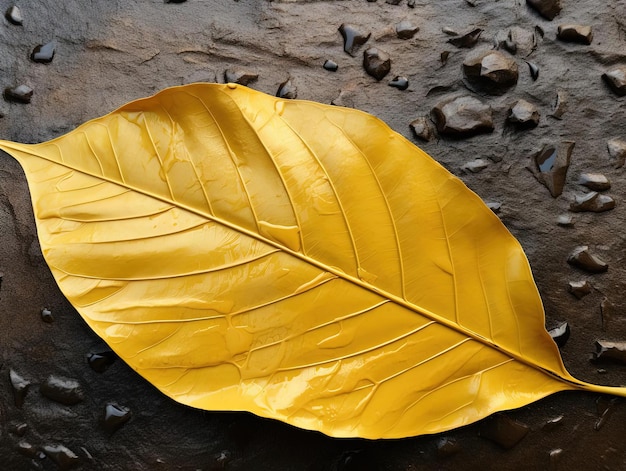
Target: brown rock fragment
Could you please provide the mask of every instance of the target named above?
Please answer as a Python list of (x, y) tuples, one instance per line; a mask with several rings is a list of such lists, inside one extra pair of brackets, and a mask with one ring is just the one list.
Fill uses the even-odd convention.
[(593, 37), (592, 26), (572, 24), (564, 24), (558, 26), (557, 36), (560, 40), (568, 42), (573, 42), (587, 45), (591, 44)]
[(84, 398), (84, 392), (78, 381), (72, 379), (54, 375), (50, 375), (45, 382), (40, 385), (40, 392), (47, 398), (65, 405), (73, 405), (81, 402)]
[(616, 168), (621, 168), (624, 164), (626, 160), (626, 141), (622, 140), (618, 138), (612, 138), (607, 141), (607, 146), (609, 154), (611, 158), (615, 159), (615, 164)]
[(626, 66), (619, 66), (606, 72), (601, 76), (607, 84), (617, 95), (622, 96), (626, 96)]
[(227, 69), (224, 73), (224, 79), (226, 83), (236, 83), (241, 85), (246, 86), (254, 82), (258, 79), (258, 74), (243, 70)]
[(356, 56), (356, 54), (362, 45), (366, 43), (369, 39), (372, 33), (365, 34), (358, 31), (354, 26), (344, 23), (339, 27), (339, 31), (343, 37), (344, 43), (344, 51), (352, 56)]
[(57, 466), (61, 470), (69, 470), (79, 465), (80, 461), (79, 457), (71, 450), (63, 445), (47, 445), (43, 447), (43, 451), (47, 457), (51, 459)]
[(430, 120), (426, 117), (419, 117), (412, 121), (409, 125), (415, 136), (416, 137), (426, 142), (430, 141), (434, 135)]
[(22, 407), (29, 388), (31, 383), (16, 372), (12, 369), (9, 370), (9, 376), (13, 392), (14, 399), (14, 403), (16, 407), (20, 408)]
[(509, 113), (507, 119), (507, 121), (513, 124), (520, 129), (530, 129), (535, 127), (538, 125), (540, 118), (540, 114), (537, 108), (532, 104), (526, 100), (520, 99), (509, 109)]
[(600, 273), (608, 271), (608, 264), (597, 257), (589, 253), (589, 246), (580, 246), (575, 248), (568, 258), (567, 262), (571, 265), (591, 273)]
[(456, 136), (470, 136), (486, 132), (491, 132), (494, 128), (492, 116), (492, 110), (490, 106), (484, 104), (479, 100), (473, 97), (467, 96), (462, 96), (441, 102), (433, 108), (432, 113), (437, 129), (441, 133)]
[(448, 42), (453, 45), (460, 48), (470, 48), (474, 46), (478, 41), (484, 29), (477, 28), (466, 34), (459, 37), (449, 39)]
[(377, 80), (380, 81), (388, 74), (391, 68), (391, 59), (387, 53), (377, 48), (368, 48), (364, 53), (363, 62), (363, 66), (366, 72)]
[(611, 197), (594, 191), (581, 196), (577, 196), (574, 202), (571, 203), (569, 210), (575, 212), (594, 212), (598, 213), (607, 211), (613, 209), (615, 206), (615, 200)]
[(554, 328), (549, 330), (548, 332), (552, 338), (559, 348), (564, 347), (568, 340), (570, 336), (570, 328), (568, 322), (564, 322)]
[(585, 280), (581, 281), (570, 281), (568, 284), (568, 291), (578, 299), (581, 299), (587, 295), (591, 293), (591, 285)]
[(463, 70), (466, 80), (471, 87), (483, 92), (496, 95), (501, 94), (516, 84), (518, 79), (518, 67), (514, 59), (508, 54), (495, 50), (489, 50), (470, 54), (463, 62)]
[(395, 28), (397, 37), (404, 40), (413, 38), (415, 34), (419, 31), (419, 27), (415, 26), (410, 21), (406, 20), (396, 24)]
[(538, 181), (546, 186), (554, 198), (561, 195), (565, 184), (567, 172), (570, 164), (572, 150), (574, 146), (574, 142), (563, 142), (557, 147), (548, 144), (540, 151), (531, 157), (531, 163), (528, 168), (533, 174)]
[(597, 173), (583, 173), (580, 177), (578, 183), (594, 191), (604, 191), (610, 189), (611, 183), (605, 175)]
[(527, 0), (527, 4), (533, 8), (545, 18), (551, 20), (559, 14), (561, 10), (560, 0)]

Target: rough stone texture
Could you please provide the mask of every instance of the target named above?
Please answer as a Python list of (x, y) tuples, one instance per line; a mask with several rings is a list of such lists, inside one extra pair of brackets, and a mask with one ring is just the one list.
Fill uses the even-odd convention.
[[(19, 0), (23, 26), (4, 22), (0, 27), (1, 90), (24, 83), (35, 90), (29, 105), (0, 101), (0, 137), (25, 142), (39, 142), (61, 135), (87, 120), (105, 114), (128, 101), (153, 94), (160, 89), (197, 80), (222, 80), (225, 69), (249, 70), (260, 76), (252, 87), (273, 95), (288, 76), (299, 89), (299, 98), (328, 103), (333, 101), (373, 113), (415, 143), (409, 123), (452, 95), (467, 92), (460, 82), (465, 51), (450, 45), (444, 27), (461, 32), (484, 28), (477, 46), (490, 46), (497, 32), (517, 27), (533, 32), (538, 25), (547, 33), (529, 58), (542, 72), (534, 82), (518, 51), (519, 77), (516, 88), (503, 95), (481, 98), (493, 109), (495, 132), (461, 140), (445, 137), (419, 143), (422, 148), (463, 180), (486, 201), (501, 201), (500, 218), (519, 240), (528, 257), (542, 298), (549, 327), (567, 320), (572, 333), (561, 353), (568, 370), (579, 379), (613, 385), (626, 384), (624, 365), (602, 364), (603, 375), (587, 360), (597, 339), (626, 340), (626, 321), (618, 314), (626, 309), (626, 267), (623, 262), (626, 207), (623, 203), (624, 173), (607, 151), (607, 142), (615, 138), (625, 141), (623, 100), (602, 83), (601, 75), (624, 61), (625, 3), (617, 0), (564, 2), (559, 21), (593, 25), (595, 38), (589, 47), (554, 41), (556, 28), (521, 1), (475, 1), (475, 6), (456, 0), (394, 5), (358, 0), (333, 1), (197, 0), (178, 4), (155, 0)], [(480, 423), (444, 434), (461, 450), (444, 458), (437, 457), (438, 435), (398, 441), (336, 440), (243, 413), (200, 412), (179, 405), (163, 396), (119, 360), (101, 374), (91, 369), (85, 356), (108, 350), (66, 302), (39, 257), (28, 257), (36, 234), (26, 183), (19, 165), (7, 155), (0, 155), (0, 273), (0, 456), (3, 470), (34, 470), (44, 450), (63, 456), (61, 445), (80, 458), (79, 470), (307, 470), (349, 469), (345, 462), (364, 463), (367, 470), (550, 469), (550, 450), (562, 449), (557, 469), (625, 469), (626, 402), (617, 402), (598, 430), (597, 394), (561, 393), (505, 415), (530, 427), (530, 432), (513, 448), (505, 452), (479, 436)], [(344, 21), (372, 34), (367, 46), (380, 46), (392, 56), (392, 74), (407, 76), (412, 86), (402, 93), (365, 75), (361, 57), (346, 55), (338, 28)], [(526, 169), (527, 157), (544, 145), (564, 140), (577, 142), (562, 195), (554, 200)], [(554, 220), (566, 211), (579, 188), (576, 180), (582, 172), (603, 172), (612, 182), (618, 205), (607, 213), (578, 213), (574, 227), (559, 227)], [(51, 374), (74, 378), (84, 386), (86, 400), (70, 407), (58, 404), (38, 394), (39, 385)], [(501, 133), (510, 104), (522, 98), (535, 104), (545, 118), (532, 131)], [(590, 251), (611, 265), (607, 273), (587, 274), (565, 263), (569, 254), (578, 245), (588, 245)], [(111, 436), (99, 425), (100, 413), (108, 403), (122, 404), (134, 413), (131, 419)], [(21, 409), (15, 406), (8, 370), (12, 369), (32, 383)], [(55, 40), (55, 59), (49, 64), (34, 64), (28, 57), (36, 45)], [(568, 280), (587, 278), (595, 289), (579, 301), (567, 291)], [(603, 333), (599, 307), (602, 297), (610, 297), (617, 313)], [(421, 29), (412, 40), (398, 39), (393, 26), (407, 19)], [(460, 174), (460, 167), (475, 156), (492, 162), (483, 172)], [(558, 89), (571, 98), (559, 121), (550, 116)], [(55, 315), (54, 323), (42, 323), (39, 312), (47, 305)], [(328, 58), (341, 63), (337, 73), (330, 73), (320, 65)], [(541, 427), (557, 415), (564, 419), (552, 430)], [(445, 66), (439, 60), (444, 50), (451, 50)], [(47, 470), (57, 468), (45, 457)]]
[(440, 133), (452, 136), (463, 137), (467, 137), (481, 133), (493, 131), (494, 127), (492, 116), (492, 109), (487, 105), (475, 98), (470, 96), (462, 96), (456, 98), (445, 100), (434, 107), (432, 111), (432, 115), (435, 122)]
[(518, 67), (514, 59), (509, 55), (498, 51), (488, 50), (486, 51), (477, 51), (470, 53), (463, 63), (463, 69), (465, 77), (469, 85), (478, 92), (483, 92), (490, 95), (502, 94), (517, 83), (518, 79)]
[(626, 95), (626, 66), (621, 66), (612, 69), (603, 74), (602, 76), (605, 81), (609, 86), (617, 95), (622, 96)]
[(557, 37), (562, 40), (568, 42), (573, 42), (588, 45), (590, 45), (593, 39), (593, 34), (591, 26), (585, 25), (565, 24), (558, 26)]

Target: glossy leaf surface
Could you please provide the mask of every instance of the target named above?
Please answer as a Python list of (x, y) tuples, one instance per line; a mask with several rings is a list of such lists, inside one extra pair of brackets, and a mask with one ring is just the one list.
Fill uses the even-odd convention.
[(244, 410), (338, 437), (392, 438), (439, 432), (476, 421), (495, 411), (518, 407), (560, 390), (585, 389), (623, 394), (622, 390), (589, 385), (573, 379), (565, 370), (555, 344), (545, 330), (542, 305), (521, 247), (496, 217), (462, 182), (378, 119), (358, 111), (301, 101), (285, 101), (236, 85), (196, 84), (172, 88), (129, 104), (52, 141), (34, 145), (0, 142), (26, 169), (42, 251), (61, 289), (87, 322), (123, 359), (164, 393), (185, 404), (209, 410)]

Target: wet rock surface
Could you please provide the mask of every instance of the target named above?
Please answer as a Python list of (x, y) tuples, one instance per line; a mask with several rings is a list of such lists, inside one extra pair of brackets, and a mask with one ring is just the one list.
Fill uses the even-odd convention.
[(486, 132), (493, 132), (494, 126), (491, 107), (485, 104), (478, 99), (470, 96), (463, 96), (439, 102), (432, 110), (432, 115), (438, 131), (443, 134), (460, 137), (467, 137)]
[(40, 389), (41, 394), (49, 399), (65, 405), (74, 405), (84, 400), (84, 393), (83, 389), (78, 381), (74, 379), (62, 377), (54, 375), (50, 375), (45, 382), (41, 384)]
[[(253, 72), (259, 77), (248, 85), (273, 96), (287, 76), (298, 86), (298, 98), (353, 107), (375, 114), (463, 179), (485, 201), (500, 203), (499, 217), (520, 242), (527, 255), (544, 304), (547, 327), (567, 320), (572, 333), (561, 353), (571, 374), (586, 381), (615, 385), (626, 384), (626, 371), (621, 363), (587, 361), (597, 339), (626, 340), (626, 328), (620, 314), (626, 309), (626, 269), (623, 265), (625, 206), (622, 202), (624, 149), (624, 101), (601, 76), (623, 64), (624, 2), (568, 1), (551, 13), (520, 2), (458, 1), (385, 3), (350, 0), (335, 2), (211, 0), (176, 3), (109, 0), (23, 0), (2, 6), (19, 5), (23, 26), (6, 22), (1, 30), (2, 90), (24, 84), (34, 91), (30, 104), (1, 100), (0, 137), (23, 142), (41, 142), (58, 136), (133, 99), (150, 95), (163, 88), (196, 80), (224, 80), (224, 70)], [(42, 448), (62, 444), (80, 459), (77, 470), (164, 469), (324, 471), (342, 469), (411, 470), (505, 470), (550, 469), (550, 451), (561, 449), (556, 469), (625, 469), (626, 406), (614, 403), (598, 431), (593, 427), (605, 411), (596, 411), (596, 394), (560, 393), (506, 415), (532, 429), (509, 451), (479, 436), (481, 422), (445, 434), (461, 451), (439, 456), (436, 448), (441, 434), (396, 441), (336, 440), (242, 413), (211, 413), (186, 408), (164, 397), (119, 359), (99, 373), (92, 369), (85, 355), (108, 351), (60, 294), (34, 243), (36, 236), (26, 183), (20, 167), (5, 154), (0, 155), (0, 271), (3, 275), (0, 292), (0, 452), (3, 470), (59, 469)], [(418, 117), (426, 117), (438, 103), (465, 94), (491, 107), (494, 131), (467, 138), (433, 134), (423, 142), (408, 124)], [(462, 86), (462, 63), (470, 50), (492, 47), (502, 31), (501, 53), (512, 55), (520, 69), (517, 84), (501, 95), (476, 94)], [(554, 199), (527, 169), (528, 156), (564, 140), (577, 142), (560, 196)], [(602, 173), (611, 181), (616, 207), (607, 213), (574, 213), (575, 223), (566, 227), (554, 223), (581, 191), (578, 179), (582, 173)], [(39, 394), (39, 386), (50, 374), (77, 379), (84, 388), (85, 400), (67, 407)], [(504, 132), (509, 107), (521, 98), (535, 105), (542, 116), (537, 127), (523, 132)], [(583, 272), (565, 262), (573, 247), (588, 243), (592, 254), (611, 263), (609, 271), (599, 274)], [(379, 47), (392, 57), (391, 70), (383, 81), (372, 80), (362, 67), (361, 54), (368, 47)], [(589, 46), (554, 39), (559, 23), (592, 24), (595, 37)], [(99, 423), (105, 404), (125, 405), (134, 415), (111, 435)], [(345, 54), (339, 24), (350, 24), (370, 39), (353, 55)], [(9, 369), (32, 383), (21, 408), (15, 406)], [(55, 57), (50, 64), (36, 64), (28, 58), (35, 45), (55, 41)], [(568, 281), (586, 278), (593, 289), (579, 300), (567, 290)], [(483, 30), (474, 45), (461, 49), (447, 41), (479, 28)], [(599, 306), (606, 295), (612, 302), (615, 314), (603, 333)], [(421, 28), (411, 39), (398, 38), (395, 27), (404, 20)], [(406, 76), (412, 85), (403, 93), (388, 86), (390, 77)], [(461, 166), (478, 157), (490, 164), (478, 173), (463, 171)], [(516, 27), (535, 34), (536, 48), (527, 56), (528, 35), (507, 34)], [(56, 320), (48, 325), (39, 318), (43, 306), (49, 306)], [(321, 66), (327, 58), (338, 62), (339, 70), (333, 74)], [(535, 80), (524, 60), (534, 63), (540, 71)], [(564, 417), (555, 428), (541, 427), (555, 417)], [(536, 0), (549, 7), (560, 2)]]
[(478, 91), (492, 95), (497, 94), (501, 94), (516, 84), (518, 79), (518, 67), (514, 59), (509, 55), (499, 51), (489, 50), (480, 52), (479, 51), (470, 53), (463, 63), (463, 69), (465, 77), (470, 86)]
[(531, 157), (531, 163), (528, 168), (538, 181), (546, 186), (552, 196), (557, 198), (563, 192), (574, 146), (574, 142), (562, 142), (559, 146), (548, 145)]

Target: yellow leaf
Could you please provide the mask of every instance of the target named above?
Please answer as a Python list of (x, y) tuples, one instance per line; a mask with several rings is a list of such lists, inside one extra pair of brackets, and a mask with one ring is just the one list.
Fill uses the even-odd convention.
[(87, 322), (124, 360), (163, 392), (183, 404), (210, 410), (244, 410), (338, 437), (392, 438), (439, 432), (467, 424), (500, 410), (522, 406), (556, 391), (578, 389), (625, 394), (623, 389), (589, 385), (569, 376), (554, 343), (545, 330), (542, 305), (523, 251), (501, 222), (463, 183), (378, 119), (358, 111), (301, 101), (285, 101), (236, 85), (196, 84), (168, 89), (152, 97), (132, 102), (53, 141), (34, 145), (0, 142), (23, 166), (30, 186), (41, 248), (61, 289)]

